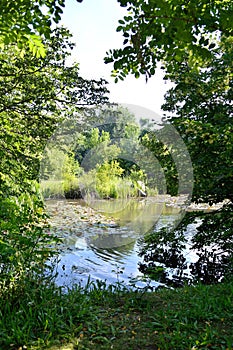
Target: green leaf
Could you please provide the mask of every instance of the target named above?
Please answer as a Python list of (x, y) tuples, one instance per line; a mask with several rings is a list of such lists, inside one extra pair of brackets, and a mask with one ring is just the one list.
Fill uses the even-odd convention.
[(118, 32), (119, 32), (124, 29), (123, 28), (122, 26), (118, 26), (116, 30)]

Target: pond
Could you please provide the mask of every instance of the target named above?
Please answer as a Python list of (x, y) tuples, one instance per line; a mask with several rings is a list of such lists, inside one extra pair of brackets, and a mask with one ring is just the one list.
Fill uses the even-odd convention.
[(57, 274), (56, 284), (63, 286), (71, 286), (76, 283), (85, 285), (89, 278), (94, 281), (99, 280), (106, 281), (107, 284), (112, 284), (118, 282), (123, 282), (128, 286), (133, 285), (144, 288), (148, 283), (155, 288), (160, 285), (158, 282), (146, 281), (142, 274), (138, 271), (138, 263), (142, 260), (138, 255), (141, 243), (140, 240), (149, 230), (160, 227), (173, 224), (181, 219), (182, 215), (181, 208), (184, 198), (173, 200), (161, 196), (152, 198), (117, 200), (46, 200), (47, 210), (51, 217), (51, 229), (62, 238), (62, 243), (60, 247), (59, 262), (57, 268)]

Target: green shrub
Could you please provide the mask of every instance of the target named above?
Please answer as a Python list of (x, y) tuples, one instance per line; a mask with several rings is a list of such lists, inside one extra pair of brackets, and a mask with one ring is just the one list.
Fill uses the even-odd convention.
[(66, 178), (62, 183), (63, 191), (66, 198), (70, 198), (74, 199), (81, 198), (81, 192), (79, 183), (79, 179), (74, 176), (75, 175), (71, 175), (68, 177), (67, 175)]
[(54, 198), (64, 198), (64, 191), (63, 184), (62, 180), (45, 180), (41, 181), (41, 192), (43, 196), (45, 199)]
[(106, 160), (102, 165), (98, 166), (97, 165), (96, 178), (96, 188), (98, 193), (102, 198), (109, 197), (114, 198), (118, 198), (117, 186), (121, 175), (122, 175), (124, 171), (120, 166), (118, 162), (112, 160), (109, 164)]
[(42, 199), (39, 193), (39, 185), (33, 182), (30, 188), (30, 192), (24, 192), (18, 196), (11, 196), (0, 199), (0, 225), (1, 229), (0, 234), (0, 295), (6, 292), (9, 293), (20, 289), (26, 279), (30, 279), (30, 276), (40, 275), (41, 276), (45, 268), (49, 258), (56, 254), (55, 250), (52, 248), (58, 240), (48, 232), (48, 228), (47, 217), (44, 210)]

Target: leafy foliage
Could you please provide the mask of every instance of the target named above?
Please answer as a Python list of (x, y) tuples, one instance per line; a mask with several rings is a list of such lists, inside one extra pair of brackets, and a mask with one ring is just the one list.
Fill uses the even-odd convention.
[(104, 162), (117, 157), (120, 151), (120, 149), (115, 145), (111, 145), (110, 134), (108, 131), (100, 131), (97, 127), (90, 130), (85, 131), (77, 136), (77, 143), (75, 146), (75, 157), (79, 162), (86, 169), (94, 167), (98, 164), (100, 165)]
[[(41, 279), (46, 265), (49, 259), (57, 254), (54, 248), (59, 239), (49, 234), (48, 227), (47, 217), (43, 209), (43, 203), (40, 197), (38, 184), (32, 182), (28, 182), (28, 191), (16, 196), (10, 196), (7, 198), (1, 198), (0, 203), (1, 208), (0, 223), (1, 230), (0, 249), (0, 294), (7, 293), (12, 293), (16, 295), (24, 286), (25, 280), (37, 278)], [(48, 266), (48, 272), (51, 266)]]
[(14, 1), (1, 1), (0, 6), (0, 44), (1, 48), (10, 44), (15, 44), (23, 52), (27, 47), (35, 57), (45, 57), (47, 49), (43, 43), (43, 39), (50, 39), (52, 35), (52, 24), (56, 24), (60, 21), (62, 12), (65, 5), (65, 0), (18, 0)]
[[(153, 131), (151, 132), (146, 132), (142, 137), (141, 141), (143, 146), (144, 146), (152, 152), (158, 160), (160, 165), (161, 165), (165, 175), (166, 179), (167, 188), (167, 192), (173, 196), (178, 195), (178, 175), (176, 166), (171, 154), (171, 150), (168, 145), (163, 144), (165, 143), (160, 142)], [(161, 175), (157, 177), (158, 188), (164, 188), (163, 183), (165, 179)]]
[(125, 78), (127, 74), (132, 73), (137, 79), (141, 74), (145, 74), (147, 78), (155, 74), (155, 69), (159, 61), (165, 63), (168, 73), (178, 68), (181, 62), (188, 61), (190, 67), (205, 66), (211, 58), (218, 45), (217, 40), (224, 42), (226, 38), (232, 35), (232, 2), (228, 0), (223, 1), (215, 0), (210, 2), (207, 0), (191, 1), (184, 3), (178, 0), (165, 1), (161, 1), (150, 0), (146, 2), (142, 0), (118, 0), (121, 6), (127, 7), (128, 13), (124, 18), (119, 20), (119, 25), (117, 31), (122, 32), (124, 37), (123, 48), (110, 50), (105, 60), (106, 63), (114, 63), (113, 77), (116, 77), (115, 81)]
[[(197, 227), (191, 242), (191, 250), (198, 250), (198, 260), (189, 266), (190, 272), (194, 281), (200, 281), (204, 283), (215, 283), (232, 274), (233, 239), (232, 220), (233, 183), (232, 164), (232, 81), (232, 49), (230, 41), (221, 47), (218, 54), (212, 59), (208, 68), (194, 71), (184, 61), (178, 70), (169, 74), (170, 79), (175, 83), (175, 87), (168, 91), (163, 109), (169, 112), (169, 120), (177, 129), (185, 142), (192, 160), (194, 172), (194, 183), (193, 200), (197, 203), (205, 202), (211, 204), (225, 201), (225, 205), (216, 212), (211, 212), (201, 215), (197, 212), (187, 216), (182, 225), (182, 230), (178, 229), (173, 233), (174, 237), (169, 236), (169, 232), (164, 231), (151, 236), (152, 246), (147, 241), (148, 252), (144, 249), (146, 263), (141, 267), (143, 271), (155, 273), (158, 269), (162, 272), (161, 278), (169, 281), (168, 273), (163, 269), (170, 266), (168, 261), (175, 261), (176, 267), (180, 272), (179, 283), (185, 280), (184, 271), (186, 267), (182, 253), (181, 243), (184, 239), (185, 230), (187, 226), (201, 220), (201, 224)], [(165, 246), (159, 241), (160, 233), (167, 238)], [(179, 277), (173, 277), (173, 282)], [(173, 243), (177, 243), (174, 250)]]
[(1, 183), (0, 192), (0, 215), (1, 233), (0, 240), (1, 292), (9, 287), (16, 288), (20, 286), (22, 280), (38, 272), (39, 267), (44, 268), (44, 263), (53, 252), (52, 243), (56, 244), (56, 238), (46, 234), (47, 224), (42, 201), (36, 183), (38, 176), (40, 162), (43, 150), (49, 138), (62, 119), (80, 115), (82, 109), (86, 106), (107, 101), (105, 81), (87, 81), (79, 76), (78, 65), (66, 66), (66, 59), (69, 55), (73, 45), (70, 41), (70, 35), (68, 31), (62, 28), (54, 31), (52, 40), (46, 40), (47, 54), (45, 58), (34, 57), (28, 48), (23, 55), (13, 44), (0, 51), (0, 122), (0, 179)]
[[(22, 57), (16, 49), (10, 46), (7, 52), (1, 52), (1, 60), (2, 64), (0, 73), (1, 83), (0, 113), (1, 119), (1, 171), (3, 183), (11, 180), (11, 169), (17, 169), (18, 179), (22, 184), (22, 179), (27, 178), (34, 179), (38, 171), (38, 159), (49, 137), (53, 132), (61, 118), (66, 118), (80, 114), (81, 108), (93, 104), (104, 103), (108, 100), (105, 95), (107, 91), (104, 80), (96, 81), (89, 81), (85, 80), (79, 76), (78, 66), (74, 65), (70, 67), (65, 65), (65, 61), (73, 45), (69, 41), (70, 35), (66, 30), (63, 29), (54, 31), (54, 36), (52, 42), (47, 44), (49, 50), (45, 59), (33, 58), (29, 52)], [(7, 193), (4, 185), (1, 187), (2, 193)], [(14, 183), (17, 188), (17, 181), (13, 172)]]
[(168, 91), (166, 95), (166, 102), (163, 106), (164, 110), (169, 112), (169, 120), (176, 128), (186, 143), (189, 152), (193, 162), (195, 180), (194, 197), (194, 201), (220, 202), (227, 198), (233, 201), (232, 187), (233, 189), (232, 156), (232, 76), (232, 63), (233, 53), (230, 41), (213, 59), (210, 63), (208, 68), (197, 71), (192, 71), (188, 65), (184, 62), (177, 71), (169, 75), (171, 80), (175, 83), (175, 87)]
[[(193, 201), (199, 203), (206, 202), (210, 204), (221, 202), (228, 199), (228, 204), (216, 213), (211, 213), (206, 216), (201, 216), (202, 223), (194, 235), (191, 248), (198, 247), (200, 254), (199, 258), (192, 270), (195, 278), (205, 283), (220, 281), (225, 276), (232, 272), (232, 246), (226, 247), (223, 243), (227, 235), (227, 242), (232, 241), (233, 234), (231, 225), (233, 176), (232, 171), (232, 29), (232, 1), (191, 1), (184, 3), (176, 0), (164, 1), (119, 0), (120, 5), (127, 7), (128, 13), (119, 23), (117, 30), (123, 33), (124, 39), (123, 48), (116, 50), (110, 51), (105, 59), (106, 63), (114, 63), (113, 77), (123, 79), (131, 72), (136, 78), (143, 74), (148, 78), (155, 74), (156, 67), (159, 61), (165, 72), (165, 79), (173, 82), (176, 86), (169, 90), (165, 97), (166, 101), (162, 108), (167, 112), (164, 119), (165, 124), (169, 122), (175, 127), (184, 141), (191, 157), (194, 173), (194, 182)], [(154, 243), (152, 248), (147, 240), (144, 251), (146, 263), (143, 269), (150, 269), (150, 273), (165, 272), (164, 268), (172, 262), (183, 271), (186, 265), (183, 266), (182, 250), (178, 244), (179, 238), (183, 242), (182, 238), (178, 231), (171, 231), (170, 229), (153, 234)], [(175, 194), (176, 171), (169, 156), (159, 143), (155, 136), (149, 134), (144, 136), (144, 141), (153, 152), (159, 152), (160, 161), (166, 169), (166, 177), (170, 193)], [(183, 225), (194, 224), (200, 213), (194, 213), (185, 220)], [(206, 245), (213, 246), (215, 250), (205, 250)], [(162, 245), (163, 234), (166, 238), (166, 245)]]
[[(63, 130), (64, 134), (60, 131), (57, 139), (51, 139), (51, 141), (46, 147), (41, 168), (40, 178), (43, 179), (43, 195), (55, 198), (57, 197), (78, 198), (88, 195), (96, 196), (102, 198), (124, 198), (137, 195), (138, 184), (137, 181), (146, 181), (147, 176), (132, 160), (128, 159), (129, 155), (123, 156), (128, 144), (135, 146), (134, 153), (136, 153), (139, 145), (139, 127), (135, 121), (131, 124), (125, 124), (128, 115), (128, 111), (121, 115), (119, 107), (120, 122), (119, 124), (111, 118), (111, 122), (103, 124), (93, 128), (90, 126), (82, 132), (82, 126), (75, 129), (70, 138), (70, 143), (66, 141), (66, 128)], [(104, 116), (100, 113), (100, 121)], [(62, 194), (61, 188), (65, 191)], [(107, 110), (103, 110), (104, 115)], [(56, 187), (60, 185), (60, 190)]]

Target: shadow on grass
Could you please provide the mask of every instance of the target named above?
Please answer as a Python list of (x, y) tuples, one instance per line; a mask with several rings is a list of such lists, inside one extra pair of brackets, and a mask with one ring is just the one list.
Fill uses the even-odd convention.
[(103, 283), (91, 284), (89, 288), (83, 289), (77, 287), (63, 294), (62, 289), (50, 284), (49, 286), (32, 282), (28, 282), (18, 295), (1, 299), (0, 346), (2, 350), (8, 349), (19, 350), (25, 349), (36, 350), (42, 349), (55, 350), (96, 349), (121, 349), (125, 346), (129, 349), (217, 349), (233, 349), (233, 282), (223, 284), (208, 286), (185, 287), (175, 290), (161, 289), (155, 292), (131, 292), (120, 286), (107, 286)]

